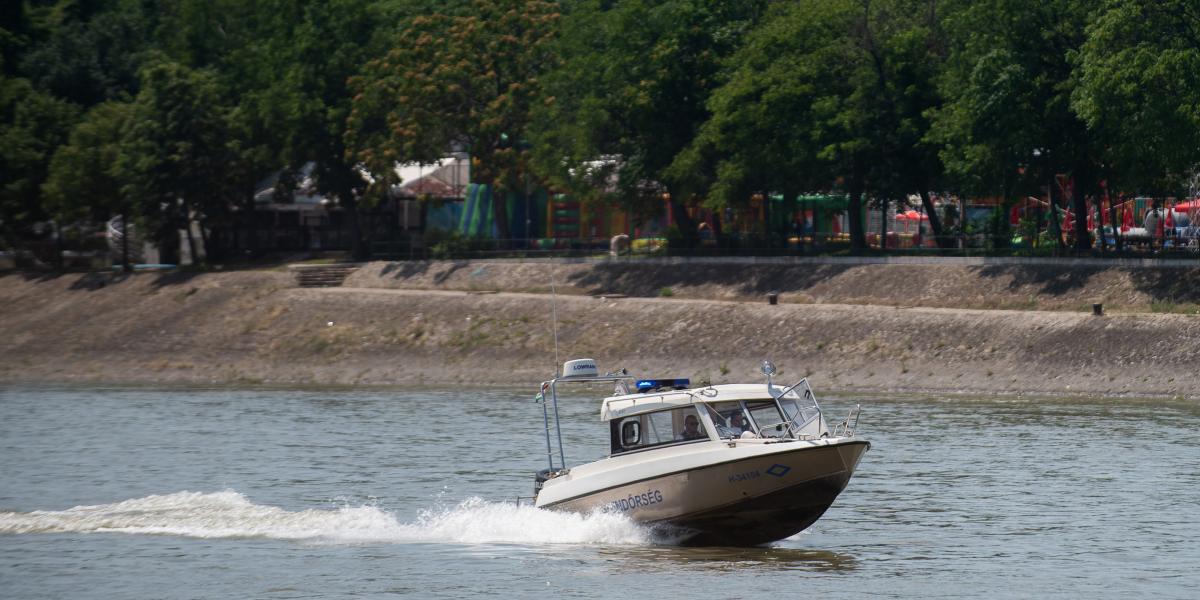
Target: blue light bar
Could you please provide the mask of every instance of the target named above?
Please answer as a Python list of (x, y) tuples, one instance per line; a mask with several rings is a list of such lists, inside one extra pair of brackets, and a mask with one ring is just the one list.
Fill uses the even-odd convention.
[(685, 378), (672, 378), (670, 379), (644, 379), (636, 381), (636, 390), (640, 393), (662, 388), (681, 389), (685, 389), (690, 385), (690, 380)]

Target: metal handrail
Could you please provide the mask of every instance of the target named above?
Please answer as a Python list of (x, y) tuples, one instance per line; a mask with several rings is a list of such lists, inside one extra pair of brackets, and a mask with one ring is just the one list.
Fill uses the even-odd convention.
[[(856, 404), (849, 412), (845, 418), (833, 428), (834, 437), (852, 437), (857, 426), (861, 412), (861, 404)], [(853, 423), (851, 425), (851, 419), (853, 419)]]
[[(548, 381), (543, 382), (541, 387), (548, 460), (550, 473), (558, 473), (566, 470), (565, 455), (562, 442), (561, 427), (557, 399), (557, 383), (562, 382), (568, 383), (599, 382), (615, 382), (636, 379), (629, 374), (608, 374), (601, 376), (588, 376), (556, 377)], [(553, 410), (554, 421), (553, 426), (557, 440), (559, 464), (556, 468), (554, 459), (555, 455), (551, 441), (551, 427), (548, 408), (545, 396), (547, 388), (549, 389)]]

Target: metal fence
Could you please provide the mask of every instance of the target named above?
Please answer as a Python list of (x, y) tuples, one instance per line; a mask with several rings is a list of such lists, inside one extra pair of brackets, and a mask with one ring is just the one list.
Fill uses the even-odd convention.
[[(494, 258), (590, 258), (612, 260), (660, 257), (700, 258), (857, 256), (862, 257), (969, 257), (1137, 259), (1179, 259), (1200, 264), (1200, 245), (1195, 237), (1183, 236), (1159, 239), (1125, 239), (1119, 252), (1112, 243), (1082, 251), (1050, 244), (1001, 247), (984, 235), (950, 237), (940, 241), (928, 238), (916, 240), (903, 234), (888, 236), (886, 248), (880, 248), (878, 235), (867, 235), (868, 247), (854, 250), (846, 234), (812, 234), (800, 236), (729, 235), (699, 239), (652, 237), (525, 239), (472, 238), (445, 232), (385, 232), (365, 231), (368, 258), (378, 260), (482, 259)], [(211, 241), (220, 254), (209, 258), (214, 262), (236, 261), (243, 257), (269, 258), (272, 254), (351, 252), (352, 236), (344, 227), (273, 227), (269, 228), (234, 228), (214, 231)], [(68, 241), (34, 241), (4, 255), (0, 268), (75, 269), (103, 268), (103, 262), (120, 262), (105, 250), (97, 250), (95, 242), (86, 245)]]
[(1119, 252), (1112, 244), (1080, 251), (1073, 248), (1049, 244), (1037, 246), (999, 247), (984, 235), (947, 237), (939, 245), (937, 240), (927, 239), (918, 245), (901, 236), (889, 236), (886, 247), (880, 247), (878, 236), (868, 236), (868, 248), (853, 249), (847, 235), (839, 234), (801, 236), (770, 236), (740, 235), (709, 239), (671, 239), (656, 237), (624, 239), (614, 244), (614, 238), (515, 239), (467, 238), (455, 236), (378, 240), (369, 245), (373, 259), (404, 260), (564, 257), (568, 258), (709, 257), (790, 257), (848, 256), (1090, 258), (1154, 259), (1165, 258), (1196, 260), (1200, 265), (1200, 248), (1194, 243), (1179, 243), (1173, 240), (1125, 242)]

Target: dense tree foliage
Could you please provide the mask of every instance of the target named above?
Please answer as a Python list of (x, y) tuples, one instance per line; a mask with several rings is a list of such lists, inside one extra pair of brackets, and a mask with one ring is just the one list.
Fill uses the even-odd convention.
[(761, 1), (643, 0), (611, 2), (603, 1), (578, 2), (568, 14), (558, 48), (564, 64), (547, 77), (547, 95), (538, 113), (534, 138), (539, 168), (559, 185), (584, 195), (615, 187), (616, 197), (632, 208), (661, 205), (664, 192), (675, 204), (699, 191), (689, 184), (691, 176), (668, 168), (690, 144), (710, 114), (707, 104), (711, 93), (723, 81), (725, 60), (742, 45), (746, 32), (752, 29), (766, 3)]
[(133, 210), (122, 184), (122, 174), (116, 169), (122, 160), (122, 140), (131, 122), (133, 103), (106, 102), (93, 107), (73, 130), (67, 142), (57, 148), (50, 163), (48, 178), (42, 189), (46, 208), (51, 216), (69, 221), (91, 218), (101, 220)]
[[(122, 194), (132, 199), (148, 230), (173, 229), (196, 220), (203, 228), (223, 215), (229, 207), (233, 192), (228, 171), (237, 159), (227, 108), (221, 105), (216, 75), (203, 70), (194, 70), (172, 61), (147, 66), (141, 73), (142, 88), (134, 102), (122, 140), (123, 149), (117, 161), (117, 172), (124, 183)], [(188, 227), (187, 234), (193, 256), (198, 256), (192, 232)]]
[[(24, 0), (0, 8), (0, 246), (8, 248), (44, 235), (46, 221), (98, 220), (126, 211), (146, 225), (173, 232), (194, 219), (203, 237), (253, 213), (254, 182), (282, 171), (279, 190), (285, 197), (296, 172), (311, 163), (317, 187), (355, 218), (395, 182), (397, 162), (431, 162), (458, 150), (471, 154), (473, 181), (517, 192), (537, 183), (584, 198), (614, 200), (641, 215), (655, 214), (669, 201), (687, 234), (685, 205), (737, 209), (764, 195), (835, 191), (849, 194), (853, 244), (864, 245), (861, 211), (918, 196), (929, 210), (933, 192), (1015, 200), (1049, 192), (1053, 203), (1081, 215), (1102, 189), (1161, 197), (1186, 193), (1200, 161), (1200, 13), (1191, 0), (804, 0), (798, 2), (667, 0), (267, 0), (249, 3), (232, 0)], [(1082, 250), (1090, 237), (1084, 219), (1075, 219), (1074, 239)], [(503, 205), (496, 203), (497, 222), (506, 236)], [(352, 235), (361, 256), (366, 234)]]
[(820, 0), (787, 6), (750, 34), (750, 41), (730, 62), (737, 67), (709, 103), (713, 114), (672, 169), (680, 175), (713, 172), (714, 180), (706, 195), (711, 205), (722, 206), (742, 202), (755, 190), (782, 192), (786, 203), (803, 191), (830, 189), (842, 177), (851, 196), (851, 235), (858, 245), (864, 243), (859, 215), (864, 194), (885, 200), (920, 193), (934, 217), (933, 228), (941, 231), (928, 196), (941, 175), (935, 147), (928, 140), (928, 111), (937, 106), (936, 69), (940, 61), (936, 43), (937, 15), (931, 2)]
[(1092, 131), (1103, 139), (1107, 162), (1119, 169), (1116, 180), (1145, 191), (1161, 195), (1187, 193), (1179, 187), (1200, 161), (1200, 6), (1189, 0), (1122, 0), (1111, 2), (1089, 26), (1086, 39), (1079, 52), (1077, 78), (1079, 85), (1074, 89), (1073, 106)]
[(19, 78), (0, 78), (0, 242), (14, 243), (20, 236), (23, 229), (48, 217), (40, 190), (48, 175), (49, 163), (57, 147), (66, 142), (73, 124), (78, 115), (78, 107), (47, 92), (36, 89), (28, 80)]
[[(541, 77), (556, 65), (555, 56), (548, 50), (560, 17), (556, 3), (537, 0), (478, 0), (467, 14), (418, 16), (404, 23), (387, 55), (368, 63), (363, 75), (354, 79), (355, 99), (348, 138), (357, 149), (355, 156), (369, 169), (382, 186), (393, 182), (395, 162), (434, 162), (452, 149), (462, 149), (471, 155), (471, 182), (494, 185), (501, 191), (521, 190), (528, 174), (526, 138), (532, 104), (541, 96)], [(508, 238), (504, 204), (495, 202), (496, 218), (502, 238)]]
[[(1030, 4), (1017, 0), (987, 0), (967, 3), (953, 14), (948, 30), (953, 40), (950, 63), (941, 78), (948, 100), (940, 110), (933, 136), (944, 144), (942, 159), (968, 193), (998, 195), (1008, 201), (1048, 188), (1053, 206), (1057, 201), (1056, 176), (1062, 175), (1075, 181), (1069, 188), (1077, 215), (1087, 214), (1085, 193), (1095, 192), (1100, 179), (1098, 138), (1072, 108), (1071, 98), (1077, 82), (1073, 60), (1085, 38), (1085, 27), (1100, 2), (1085, 0), (1054, 0)], [(1082, 246), (1088, 239), (1085, 219), (1076, 219), (1076, 239)]]

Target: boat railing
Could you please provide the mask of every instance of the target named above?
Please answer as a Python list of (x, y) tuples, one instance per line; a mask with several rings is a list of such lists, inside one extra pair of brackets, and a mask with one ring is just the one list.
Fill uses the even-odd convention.
[(833, 437), (852, 437), (857, 426), (859, 418), (861, 414), (861, 405), (857, 404), (849, 411), (845, 419), (834, 426), (832, 433)]
[[(626, 382), (626, 387), (634, 378), (626, 373), (622, 372), (593, 376), (558, 376), (548, 381), (543, 382), (537, 397), (542, 402), (548, 464), (547, 477), (552, 478), (567, 471), (563, 446), (557, 398), (557, 385), (564, 383), (605, 383)], [(557, 441), (556, 448), (553, 440)]]

